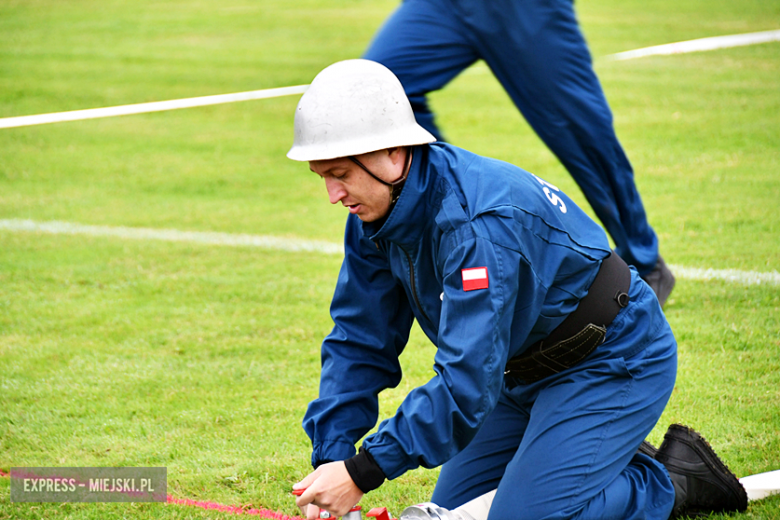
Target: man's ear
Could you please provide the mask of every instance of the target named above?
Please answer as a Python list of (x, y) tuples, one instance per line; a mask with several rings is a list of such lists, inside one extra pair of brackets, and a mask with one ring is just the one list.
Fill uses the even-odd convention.
[(394, 148), (389, 148), (385, 150), (394, 165), (397, 164), (402, 163), (405, 158), (405, 154), (402, 152), (407, 148), (403, 147), (392, 147)]

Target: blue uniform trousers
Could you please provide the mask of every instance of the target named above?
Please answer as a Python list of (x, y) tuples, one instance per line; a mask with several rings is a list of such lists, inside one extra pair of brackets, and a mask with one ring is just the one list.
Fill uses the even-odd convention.
[(615, 135), (611, 113), (591, 64), (589, 50), (576, 22), (572, 0), (405, 0), (377, 34), (364, 57), (384, 64), (399, 77), (413, 106), (418, 122), (438, 138), (443, 139), (425, 100), (427, 93), (441, 88), (479, 58), (486, 62), (531, 126), (571, 173), (616, 245), (616, 252), (643, 275), (652, 270), (658, 258), (657, 237), (647, 221), (642, 202), (635, 185), (632, 168)]
[(497, 406), (472, 442), (465, 449), (443, 466), (432, 500), (443, 507), (454, 508), (493, 489), (498, 488), (488, 520), (596, 519), (601, 520), (668, 519), (674, 502), (674, 490), (666, 469), (648, 456), (636, 453), (637, 448), (657, 422), (672, 392), (676, 374), (676, 341), (652, 291), (632, 269), (631, 302), (609, 327), (605, 342), (580, 365), (530, 385), (506, 386)]

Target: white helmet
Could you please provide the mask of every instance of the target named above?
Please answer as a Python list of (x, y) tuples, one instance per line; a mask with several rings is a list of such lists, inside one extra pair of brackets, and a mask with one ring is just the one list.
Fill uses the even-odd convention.
[(435, 137), (416, 122), (411, 106), (400, 82), (392, 72), (381, 64), (369, 60), (356, 59), (338, 62), (326, 68), (315, 77), (309, 88), (299, 101), (294, 120), (294, 144), (286, 156), (292, 160), (303, 161), (325, 160), (353, 156), (393, 147), (418, 145), (436, 141)]

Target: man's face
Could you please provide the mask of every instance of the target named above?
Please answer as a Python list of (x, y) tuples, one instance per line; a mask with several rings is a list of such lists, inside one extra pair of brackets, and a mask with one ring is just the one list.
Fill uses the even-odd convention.
[[(373, 178), (348, 158), (339, 158), (331, 160), (309, 161), (310, 169), (324, 180), (331, 204), (340, 203), (364, 222), (372, 222), (387, 216), (391, 203), (391, 187), (385, 185)], [(389, 182), (398, 178), (403, 174), (404, 162), (398, 162), (401, 149), (391, 149), (361, 155), (356, 158), (378, 177)]]

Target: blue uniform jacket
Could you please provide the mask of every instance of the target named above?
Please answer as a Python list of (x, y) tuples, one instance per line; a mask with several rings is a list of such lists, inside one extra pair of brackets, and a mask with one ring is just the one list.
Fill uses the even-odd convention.
[[(432, 379), (409, 393), (395, 414), (364, 440), (364, 446), (390, 480), (417, 466), (437, 467), (451, 458), (469, 443), (499, 400), (505, 362), (548, 334), (574, 309), (594, 279), (601, 262), (611, 251), (604, 231), (556, 187), (508, 163), (478, 156), (448, 144), (437, 143), (413, 148), (411, 168), (402, 193), (387, 219), (381, 223), (362, 223), (354, 214), (348, 217), (345, 234), (345, 254), (330, 311), (335, 326), (322, 345), (322, 368), (319, 398), (310, 403), (302, 425), (313, 442), (312, 464), (347, 459), (355, 454), (354, 444), (377, 423), (379, 391), (398, 385), (402, 376), (399, 361), (414, 319), (437, 348)], [(485, 272), (462, 270), (486, 267), (487, 281), (478, 275)]]

